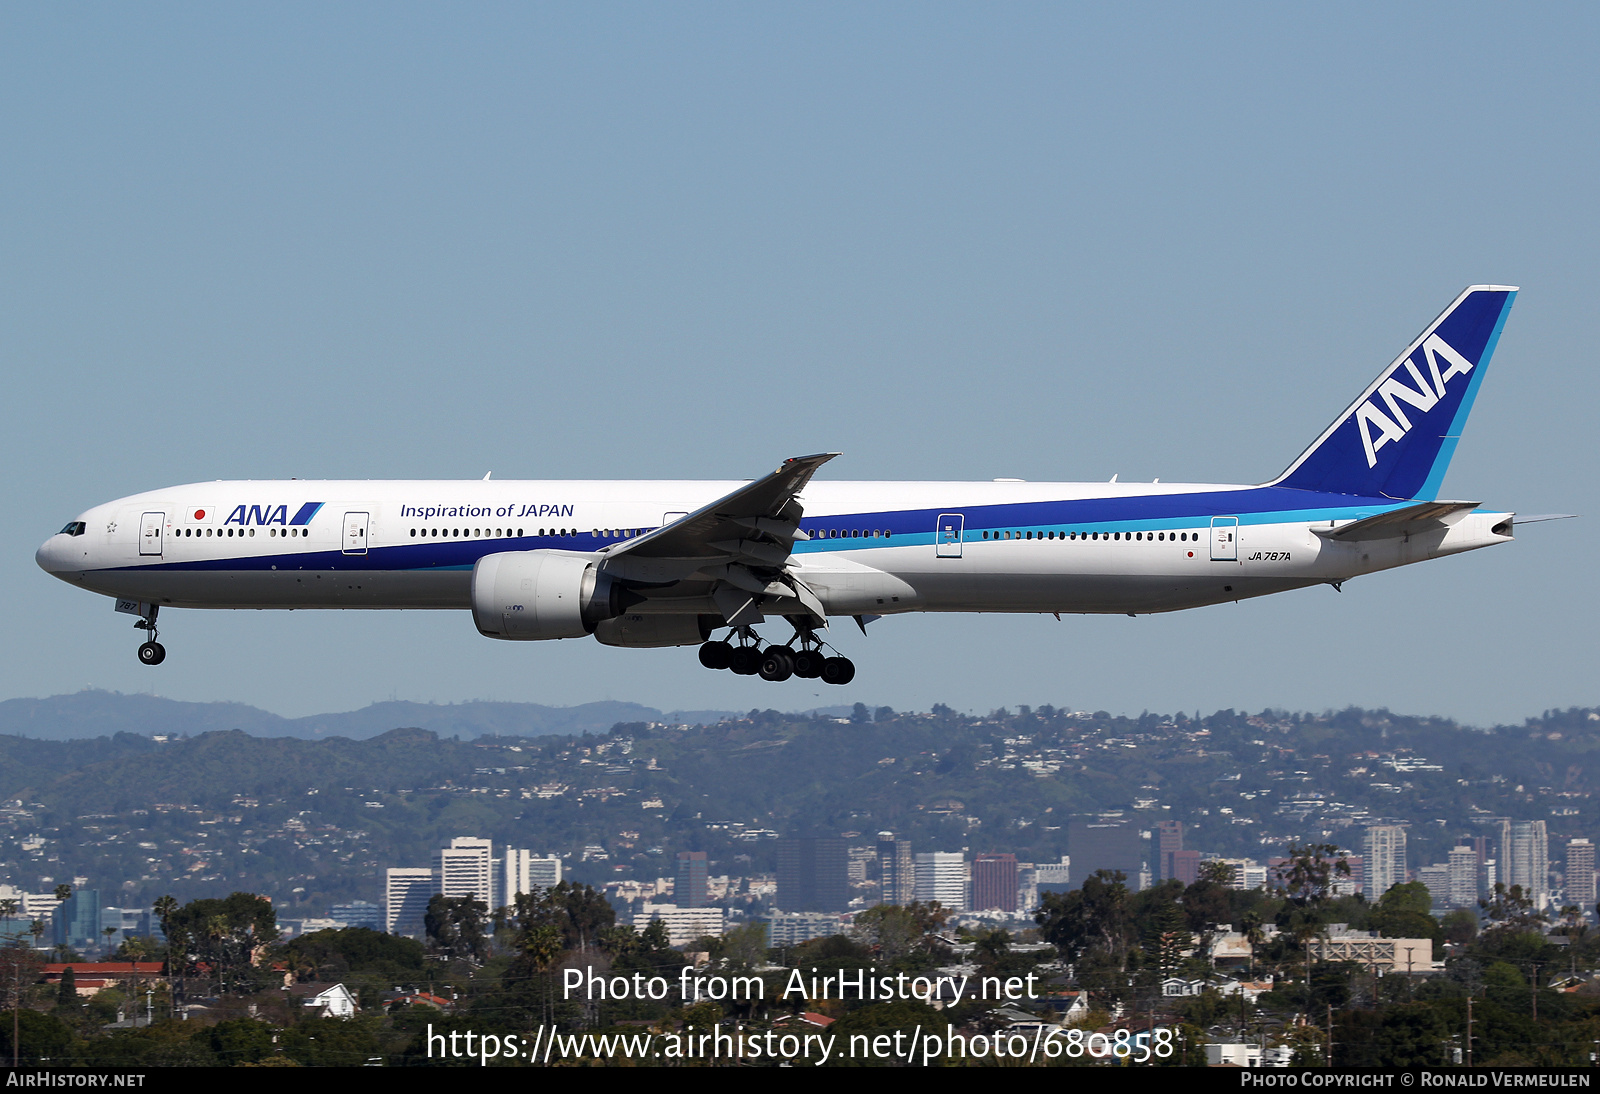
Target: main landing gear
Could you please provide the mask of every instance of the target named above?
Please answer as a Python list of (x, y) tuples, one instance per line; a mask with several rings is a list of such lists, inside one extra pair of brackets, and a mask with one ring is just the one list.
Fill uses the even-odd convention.
[(160, 665), (164, 660), (166, 655), (165, 647), (158, 641), (157, 615), (159, 610), (157, 605), (151, 604), (147, 613), (133, 624), (134, 628), (146, 631), (149, 639), (138, 647), (137, 654), (139, 661), (148, 666)]
[[(734, 628), (727, 640), (705, 642), (699, 649), (700, 664), (711, 669), (727, 669), (738, 675), (759, 675), (762, 679), (775, 682), (786, 680), (793, 676), (805, 679), (820, 679), (827, 684), (846, 685), (855, 677), (855, 665), (844, 656), (828, 656), (823, 649), (824, 643), (811, 631), (798, 628), (789, 645), (762, 645), (759, 638), (749, 626)], [(794, 648), (794, 641), (799, 641), (799, 649)]]

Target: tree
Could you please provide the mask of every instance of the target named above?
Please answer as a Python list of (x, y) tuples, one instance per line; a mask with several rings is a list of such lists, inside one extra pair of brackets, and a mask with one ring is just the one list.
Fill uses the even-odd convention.
[(269, 900), (251, 893), (235, 892), (225, 899), (203, 899), (193, 901), (172, 912), (168, 918), (169, 967), (174, 961), (184, 970), (194, 963), (204, 963), (217, 979), (219, 991), (249, 990), (244, 975), (261, 957), (267, 947), (279, 938), (274, 909)]
[(523, 950), (521, 936), (536, 926), (551, 926), (555, 928), (563, 946), (569, 949), (586, 950), (593, 944), (598, 943), (604, 931), (614, 925), (616, 914), (602, 894), (586, 885), (577, 885), (565, 881), (536, 894), (518, 893), (514, 904), (503, 910), (506, 922), (517, 932), (519, 953)]
[(854, 922), (854, 932), (863, 942), (877, 950), (881, 960), (890, 962), (902, 959), (920, 951), (927, 951), (931, 946), (935, 932), (943, 928), (950, 914), (936, 900), (927, 903), (915, 902), (908, 906), (885, 904), (877, 905), (858, 914)]
[(1126, 875), (1120, 871), (1097, 870), (1079, 889), (1063, 894), (1047, 893), (1034, 917), (1044, 939), (1058, 947), (1069, 960), (1076, 960), (1092, 949), (1117, 955), (1120, 967), (1125, 968), (1130, 926)]
[(1287, 866), (1281, 868), (1279, 892), (1287, 902), (1285, 925), (1291, 930), (1304, 953), (1307, 1007), (1310, 1005), (1312, 952), (1311, 941), (1324, 933), (1325, 927), (1320, 918), (1321, 909), (1331, 896), (1338, 877), (1349, 877), (1350, 869), (1347, 859), (1339, 855), (1338, 846), (1330, 844), (1300, 844), (1290, 843)]
[(1520, 885), (1507, 886), (1501, 882), (1496, 882), (1492, 895), (1479, 901), (1480, 907), (1490, 922), (1484, 933), (1516, 933), (1538, 930), (1546, 920), (1544, 913), (1538, 910), (1531, 895), (1524, 892)]
[(62, 973), (58, 984), (57, 1003), (58, 1008), (63, 1009), (76, 1008), (80, 1002), (75, 983), (75, 972), (73, 966), (67, 965)]
[(1279, 891), (1283, 897), (1299, 908), (1317, 908), (1330, 897), (1338, 878), (1349, 876), (1351, 872), (1347, 859), (1340, 855), (1338, 846), (1330, 844), (1312, 844), (1302, 845), (1291, 843), (1288, 848), (1288, 865), (1281, 870)]
[(424, 918), (425, 933), (431, 947), (447, 959), (463, 959), (480, 963), (487, 955), (488, 936), (485, 930), (488, 909), (486, 903), (476, 899), (474, 894), (452, 899), (439, 893), (430, 899)]

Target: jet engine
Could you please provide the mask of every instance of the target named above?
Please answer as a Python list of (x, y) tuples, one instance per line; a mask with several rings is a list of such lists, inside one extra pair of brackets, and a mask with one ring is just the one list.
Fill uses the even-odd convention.
[(471, 607), (476, 628), (487, 637), (511, 640), (541, 640), (583, 637), (593, 632), (599, 622), (620, 614), (621, 587), (597, 570), (596, 561), (591, 555), (546, 550), (487, 554), (474, 565), (471, 584)]

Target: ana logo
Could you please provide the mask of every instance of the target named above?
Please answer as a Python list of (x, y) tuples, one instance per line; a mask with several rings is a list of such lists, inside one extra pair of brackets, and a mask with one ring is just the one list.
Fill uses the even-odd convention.
[[(1422, 349), (1429, 371), (1426, 377), (1411, 357), (1402, 362), (1416, 386), (1410, 388), (1397, 377), (1397, 366), (1379, 386), (1374, 398), (1381, 398), (1388, 410), (1388, 414), (1377, 408), (1372, 397), (1355, 410), (1356, 427), (1362, 439), (1369, 468), (1376, 466), (1378, 449), (1388, 443), (1402, 441), (1413, 425), (1400, 404), (1405, 403), (1425, 414), (1446, 396), (1446, 382), (1453, 376), (1465, 376), (1474, 366), (1435, 333), (1424, 340)], [(1441, 370), (1440, 359), (1448, 365)]]
[(319, 502), (308, 502), (301, 505), (291, 519), (285, 504), (249, 505), (237, 505), (224, 522), (225, 525), (256, 526), (276, 525), (285, 526), (302, 526), (308, 524), (325, 503)]

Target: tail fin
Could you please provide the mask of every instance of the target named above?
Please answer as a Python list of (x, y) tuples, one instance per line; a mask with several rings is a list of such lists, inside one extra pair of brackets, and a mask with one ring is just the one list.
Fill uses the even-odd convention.
[(1267, 485), (1355, 495), (1434, 501), (1517, 291), (1513, 286), (1473, 286), (1466, 289), (1280, 477)]

